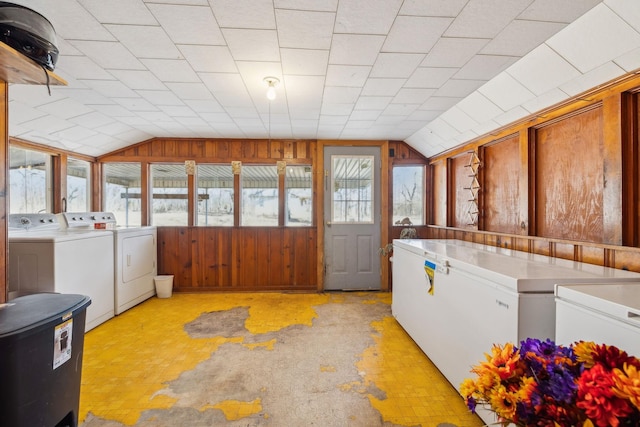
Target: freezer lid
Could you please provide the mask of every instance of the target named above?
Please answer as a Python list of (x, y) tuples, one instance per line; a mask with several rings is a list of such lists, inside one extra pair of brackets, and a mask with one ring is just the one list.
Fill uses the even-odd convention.
[(557, 285), (555, 288), (556, 299), (577, 305), (600, 312), (612, 317), (628, 322), (636, 322), (640, 327), (640, 281), (636, 283), (608, 283)]
[(515, 292), (537, 292), (552, 293), (556, 283), (599, 283), (609, 281), (640, 282), (640, 274), (633, 272), (555, 258), (492, 246), (451, 239), (410, 239), (406, 240), (394, 240), (394, 247), (402, 248), (435, 261), (436, 265), (447, 262), (450, 273), (459, 272), (485, 279)]
[(40, 293), (17, 298), (6, 304), (0, 305), (0, 339), (37, 330), (41, 327), (55, 321), (62, 321), (73, 317), (76, 313), (90, 305), (91, 301), (88, 296), (73, 294)]

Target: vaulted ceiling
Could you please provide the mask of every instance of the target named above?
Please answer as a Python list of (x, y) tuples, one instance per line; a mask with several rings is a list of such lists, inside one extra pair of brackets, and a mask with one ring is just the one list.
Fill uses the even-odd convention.
[[(55, 72), (70, 83), (66, 86), (52, 86), (50, 96), (45, 87), (13, 84), (9, 89), (9, 135), (15, 137), (95, 157), (153, 137), (187, 137), (403, 140), (428, 157), (458, 145), (640, 68), (640, 2), (636, 0), (54, 0), (13, 0), (46, 16), (56, 29), (60, 55)], [(278, 77), (275, 100), (267, 101), (264, 77)]]

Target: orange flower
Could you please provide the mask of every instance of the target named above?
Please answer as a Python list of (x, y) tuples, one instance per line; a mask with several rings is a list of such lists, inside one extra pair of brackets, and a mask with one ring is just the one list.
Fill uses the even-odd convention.
[(616, 368), (613, 369), (613, 381), (614, 383), (613, 392), (617, 397), (629, 400), (636, 408), (640, 409), (640, 373), (636, 367), (625, 363), (623, 366), (623, 370)]
[(582, 363), (587, 370), (594, 366), (595, 362), (594, 363), (593, 357), (595, 350), (596, 346), (594, 342), (579, 341), (574, 344), (573, 347), (574, 354), (576, 355), (578, 362)]

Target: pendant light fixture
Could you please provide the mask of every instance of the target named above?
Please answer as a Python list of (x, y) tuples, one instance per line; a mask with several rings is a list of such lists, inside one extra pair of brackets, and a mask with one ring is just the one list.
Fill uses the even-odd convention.
[(269, 101), (271, 101), (275, 100), (276, 96), (276, 92), (275, 88), (278, 84), (280, 81), (278, 78), (270, 76), (263, 78), (263, 81), (267, 84), (268, 88), (267, 89), (266, 96)]

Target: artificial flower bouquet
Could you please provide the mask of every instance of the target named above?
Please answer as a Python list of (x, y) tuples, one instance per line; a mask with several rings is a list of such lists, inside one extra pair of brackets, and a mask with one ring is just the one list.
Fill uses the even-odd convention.
[(468, 407), (474, 412), (477, 405), (485, 405), (497, 415), (500, 425), (548, 427), (613, 427), (640, 426), (640, 360), (613, 346), (581, 341), (568, 346), (557, 345), (551, 340), (526, 339), (517, 347), (510, 343), (493, 346), (485, 361), (473, 367), (471, 372), (477, 375), (476, 379), (465, 379), (460, 389)]

